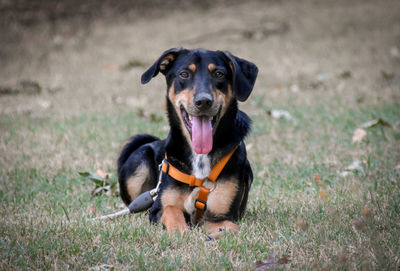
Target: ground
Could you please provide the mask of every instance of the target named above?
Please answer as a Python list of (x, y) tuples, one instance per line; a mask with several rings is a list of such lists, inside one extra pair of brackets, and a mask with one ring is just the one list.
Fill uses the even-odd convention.
[[(85, 5), (75, 1), (55, 4), (49, 1), (0, 1), (0, 197), (1, 201), (0, 242), (0, 269), (132, 269), (155, 270), (230, 269), (245, 270), (258, 268), (313, 269), (398, 270), (400, 263), (400, 73), (400, 1), (320, 1), (312, 0), (290, 1), (216, 1), (195, 2), (178, 0), (165, 3), (161, 1), (121, 1), (118, 7), (107, 1), (87, 1)], [(112, 212), (121, 209), (121, 200), (117, 197), (102, 195), (92, 197), (93, 183), (79, 176), (77, 172), (101, 170), (112, 173), (115, 181), (116, 160), (123, 144), (131, 134), (149, 133), (162, 137), (167, 136), (168, 128), (164, 110), (165, 82), (161, 76), (145, 86), (140, 85), (140, 76), (164, 50), (180, 45), (185, 47), (227, 50), (258, 65), (260, 71), (255, 88), (249, 100), (239, 106), (253, 119), (253, 131), (246, 141), (249, 156), (255, 175), (246, 215), (240, 224), (242, 230), (236, 234), (226, 234), (220, 241), (208, 241), (202, 229), (195, 229), (186, 236), (169, 236), (161, 226), (150, 224), (145, 213), (102, 222), (86, 222), (87, 217)], [(366, 137), (352, 138), (357, 127), (366, 132)], [(286, 118), (275, 118), (276, 110), (285, 110)], [(381, 120), (374, 125), (364, 123), (373, 120)], [(260, 261), (267, 259), (273, 263), (262, 265)]]

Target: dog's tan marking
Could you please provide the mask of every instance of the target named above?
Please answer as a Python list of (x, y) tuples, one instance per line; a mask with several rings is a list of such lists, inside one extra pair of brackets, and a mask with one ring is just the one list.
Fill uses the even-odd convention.
[(217, 184), (215, 189), (209, 194), (207, 202), (207, 210), (216, 215), (222, 215), (227, 214), (229, 210), (232, 203), (238, 191), (237, 184), (231, 181), (227, 181), (219, 180)]
[(172, 104), (175, 105), (176, 99), (176, 97), (174, 89), (174, 85), (172, 84), (168, 90), (168, 97)]
[(211, 63), (208, 65), (208, 69), (211, 73), (214, 69), (215, 70), (216, 67), (215, 64)]
[(215, 97), (217, 102), (223, 106), (223, 110), (225, 106), (229, 105), (230, 102), (232, 98), (232, 89), (230, 85), (228, 85), (227, 93), (225, 94), (220, 90), (217, 89), (216, 92), (216, 97)]
[(223, 233), (224, 231), (229, 232), (237, 231), (240, 230), (240, 227), (236, 224), (230, 221), (226, 220), (223, 221), (215, 223), (206, 222), (205, 225), (205, 227), (210, 236), (216, 239), (220, 239), (219, 238)]
[(143, 184), (144, 184), (149, 174), (149, 169), (144, 165), (146, 164), (141, 164), (135, 171), (127, 181), (127, 187), (128, 193), (131, 198), (131, 200), (135, 199), (142, 191)]
[(161, 200), (162, 206), (174, 206), (181, 210), (184, 210), (184, 203), (189, 195), (189, 193), (183, 193), (180, 191), (176, 189), (167, 189), (162, 193)]
[(182, 211), (176, 207), (174, 206), (165, 206), (163, 210), (163, 213), (161, 219), (162, 222), (165, 226), (170, 234), (177, 232), (184, 232), (189, 230), (189, 228), (185, 221), (184, 215)]
[(159, 69), (163, 71), (164, 70), (165, 70), (168, 65), (173, 61), (174, 61), (175, 58), (173, 54), (169, 54), (165, 56), (161, 61), (159, 67)]
[(215, 101), (224, 108), (226, 104), (226, 96), (221, 90), (217, 89), (215, 93)]
[(174, 106), (176, 112), (179, 117), (180, 121), (180, 123), (183, 133), (189, 144), (191, 147), (191, 137), (188, 131), (185, 126), (181, 113), (180, 107), (182, 104), (186, 111), (188, 107), (188, 105), (193, 99), (194, 94), (194, 90), (188, 89), (186, 89), (176, 94), (173, 86), (171, 86), (168, 95), (169, 99)]
[(196, 70), (196, 65), (195, 64), (191, 64), (187, 67), (194, 73)]
[(225, 105), (228, 106), (232, 98), (232, 88), (230, 84), (228, 84), (227, 92), (224, 98), (225, 98)]
[(232, 72), (234, 73), (235, 71), (234, 72), (234, 67), (232, 62), (229, 62), (229, 66), (230, 66)]
[[(232, 97), (232, 89), (230, 85), (228, 85), (228, 89), (226, 94), (225, 94), (221, 91), (217, 89), (215, 93), (215, 99), (218, 104), (223, 106), (222, 107), (221, 114), (219, 119), (221, 119), (226, 112), (227, 109), (231, 101)], [(218, 126), (218, 123), (217, 124)]]
[(179, 108), (181, 104), (187, 109), (188, 105), (193, 99), (194, 93), (195, 91), (190, 89), (186, 89), (175, 95), (175, 104), (176, 108)]

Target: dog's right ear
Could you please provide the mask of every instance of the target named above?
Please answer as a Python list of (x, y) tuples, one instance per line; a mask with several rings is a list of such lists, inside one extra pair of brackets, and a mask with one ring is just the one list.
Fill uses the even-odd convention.
[(167, 71), (171, 66), (172, 64), (176, 59), (178, 55), (183, 49), (182, 47), (177, 47), (179, 48), (172, 48), (164, 52), (156, 62), (142, 75), (141, 79), (141, 83), (144, 84), (148, 83), (151, 79), (157, 75), (160, 71), (165, 75)]

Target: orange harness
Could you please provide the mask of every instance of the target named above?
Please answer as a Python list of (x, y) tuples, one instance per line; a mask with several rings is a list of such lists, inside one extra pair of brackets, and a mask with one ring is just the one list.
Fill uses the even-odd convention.
[[(186, 174), (180, 171), (173, 166), (167, 162), (167, 156), (162, 163), (162, 171), (177, 181), (193, 186), (200, 187), (199, 193), (194, 205), (197, 211), (196, 214), (196, 219), (197, 223), (201, 220), (207, 208), (207, 203), (208, 195), (211, 191), (211, 190), (203, 186), (204, 179), (199, 179), (192, 175)], [(209, 175), (207, 179), (214, 183), (217, 179), (227, 163), (230, 159), (234, 152), (236, 151), (237, 147), (235, 147), (229, 154), (224, 157), (214, 166)]]

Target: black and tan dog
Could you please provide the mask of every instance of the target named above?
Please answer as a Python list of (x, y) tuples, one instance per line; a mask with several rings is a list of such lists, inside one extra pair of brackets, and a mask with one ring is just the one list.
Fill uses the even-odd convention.
[(191, 50), (180, 48), (173, 48), (165, 52), (142, 76), (141, 80), (143, 84), (147, 83), (160, 72), (166, 76), (167, 90), (166, 100), (170, 131), (165, 141), (149, 135), (135, 135), (124, 147), (118, 161), (118, 171), (121, 197), (127, 205), (141, 193), (157, 186), (160, 170), (159, 166), (162, 162), (161, 182), (158, 196), (150, 211), (150, 220), (154, 222), (161, 221), (170, 233), (177, 231), (182, 232), (188, 230), (190, 225), (203, 224), (212, 237), (218, 237), (221, 229), (238, 231), (239, 227), (236, 223), (243, 215), (246, 206), (248, 194), (253, 178), (251, 167), (247, 159), (245, 146), (243, 140), (250, 130), (250, 118), (238, 108), (238, 101), (245, 101), (252, 91), (258, 72), (256, 65), (232, 55), (228, 52), (197, 49)]

